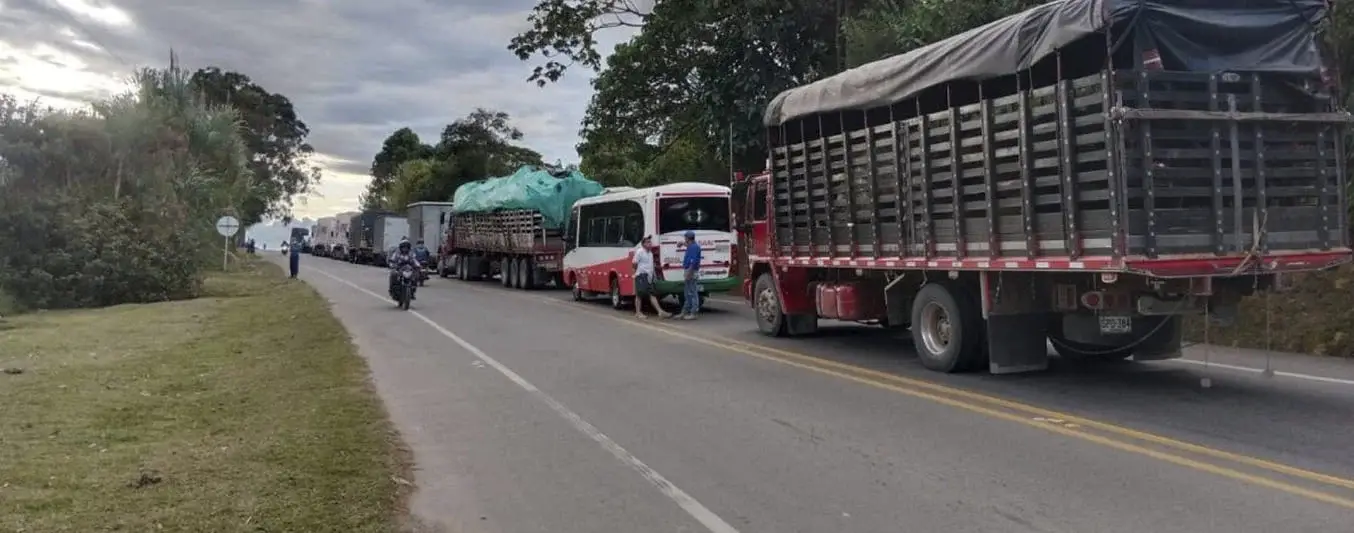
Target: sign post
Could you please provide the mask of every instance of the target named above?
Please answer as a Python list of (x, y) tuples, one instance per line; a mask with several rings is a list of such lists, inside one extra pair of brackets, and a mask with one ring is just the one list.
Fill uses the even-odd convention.
[(217, 221), (215, 226), (217, 231), (223, 238), (223, 271), (228, 270), (228, 264), (230, 243), (230, 239), (238, 233), (240, 226), (239, 220), (232, 216), (227, 215), (222, 217)]

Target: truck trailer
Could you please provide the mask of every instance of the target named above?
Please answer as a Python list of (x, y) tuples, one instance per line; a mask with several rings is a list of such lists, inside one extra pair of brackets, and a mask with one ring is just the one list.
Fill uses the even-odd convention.
[(436, 255), (445, 240), (445, 231), (448, 217), (451, 212), (452, 202), (417, 202), (407, 206), (407, 218), (410, 232), (409, 239), (415, 243), (422, 242)]
[(409, 229), (407, 219), (394, 213), (382, 211), (365, 211), (353, 218), (349, 229), (348, 250), (350, 261), (360, 264), (384, 266), (388, 252), (399, 243), (401, 239), (407, 238)]
[[(1236, 316), (1239, 299), (1258, 291), (1281, 289), (1287, 273), (1331, 268), (1351, 260), (1343, 150), (1349, 119), (1318, 51), (1317, 23), (1328, 7), (1324, 0), (1197, 1), (1057, 0), (921, 48), (783, 92), (770, 101), (764, 119), (769, 149), (767, 173), (751, 178), (736, 177), (735, 193), (744, 260), (743, 293), (763, 334), (779, 336), (813, 334), (822, 318), (909, 329), (921, 363), (930, 370), (954, 372), (985, 368), (995, 374), (1046, 369), (1050, 342), (1062, 358), (1155, 360), (1179, 357), (1184, 315), (1224, 321)], [(1241, 40), (1193, 41), (1235, 32), (1248, 36)]]
[(469, 280), (489, 279), (496, 275), (504, 286), (528, 290), (548, 284), (563, 286), (562, 261), (566, 249), (563, 235), (573, 203), (579, 199), (601, 194), (603, 187), (576, 172), (563, 172), (526, 166), (511, 175), (474, 182), (461, 186), (456, 192), (446, 240), (442, 248), (443, 275)]
[(335, 216), (335, 227), (333, 231), (333, 238), (329, 248), (329, 257), (333, 259), (346, 260), (350, 260), (348, 247), (348, 243), (350, 236), (350, 229), (353, 219), (361, 213), (355, 212), (344, 212)]

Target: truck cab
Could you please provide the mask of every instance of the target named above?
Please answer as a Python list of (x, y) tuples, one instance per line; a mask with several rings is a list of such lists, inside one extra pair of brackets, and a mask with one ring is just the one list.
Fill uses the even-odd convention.
[(751, 176), (741, 173), (735, 173), (731, 182), (732, 195), (731, 210), (737, 237), (735, 262), (738, 273), (742, 280), (742, 294), (745, 299), (751, 300), (752, 285), (759, 275), (769, 270), (769, 261), (771, 252), (768, 214), (770, 177), (769, 173), (763, 173)]

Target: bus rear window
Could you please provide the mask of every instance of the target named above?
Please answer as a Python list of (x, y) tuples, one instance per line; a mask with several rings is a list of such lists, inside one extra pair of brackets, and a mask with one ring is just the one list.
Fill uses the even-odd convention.
[(659, 199), (659, 212), (658, 229), (660, 233), (669, 233), (690, 230), (705, 230), (726, 232), (730, 230), (729, 201), (728, 197), (678, 197)]

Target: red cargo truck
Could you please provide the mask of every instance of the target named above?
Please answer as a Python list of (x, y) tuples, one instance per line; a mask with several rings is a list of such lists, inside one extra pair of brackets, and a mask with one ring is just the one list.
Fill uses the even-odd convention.
[[(1147, 360), (1179, 357), (1183, 315), (1234, 316), (1241, 296), (1275, 288), (1284, 273), (1328, 268), (1351, 260), (1343, 148), (1349, 114), (1341, 109), (1318, 53), (1312, 23), (1326, 8), (1321, 0), (1269, 0), (1228, 8), (1245, 13), (1247, 40), (1192, 47), (1188, 37), (1208, 32), (1146, 32), (1186, 20), (1226, 33), (1236, 17), (1209, 16), (1214, 3), (1065, 0), (1044, 5), (906, 54), (863, 66), (778, 95), (765, 112), (769, 150), (768, 173), (748, 179), (734, 178), (745, 295), (765, 335), (797, 335), (815, 332), (821, 318), (908, 328), (923, 366), (946, 373), (987, 367), (993, 374), (1045, 369), (1050, 341), (1062, 357)], [(1311, 46), (1270, 46), (1295, 39)]]

